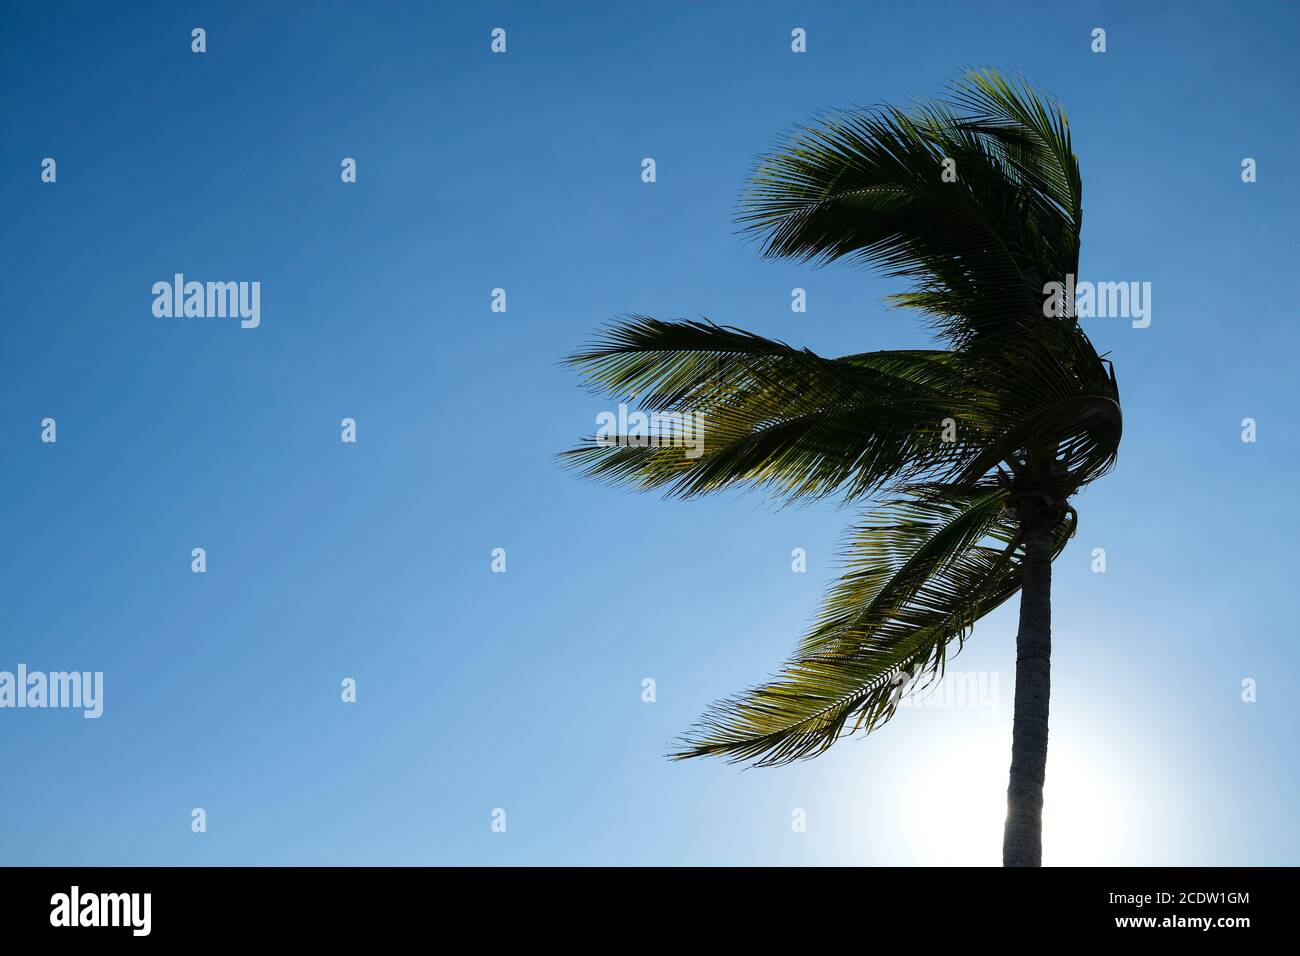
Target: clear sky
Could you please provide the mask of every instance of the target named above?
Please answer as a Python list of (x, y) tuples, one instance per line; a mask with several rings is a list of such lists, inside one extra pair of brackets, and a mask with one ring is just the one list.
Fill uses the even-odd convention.
[[(0, 669), (103, 671), (104, 716), (94, 721), (73, 710), (0, 710), (0, 862), (14, 864), (998, 863), (1010, 735), (1015, 602), (983, 620), (951, 670), (998, 676), (1000, 707), (907, 709), (882, 730), (799, 766), (747, 771), (718, 762), (668, 763), (662, 754), (708, 703), (765, 677), (792, 651), (835, 572), (834, 548), (856, 513), (832, 505), (780, 510), (751, 495), (681, 503), (580, 481), (554, 463), (610, 403), (580, 390), (560, 359), (621, 312), (716, 320), (833, 354), (927, 344), (915, 317), (883, 306), (898, 284), (855, 269), (765, 262), (733, 232), (734, 200), (755, 157), (816, 111), (935, 94), (965, 66), (1018, 70), (1066, 103), (1084, 175), (1083, 279), (1152, 282), (1151, 327), (1102, 318), (1086, 328), (1117, 366), (1127, 422), (1117, 470), (1079, 498), (1081, 530), (1055, 566), (1053, 691), (1045, 863), (1300, 864), (1297, 788), (1296, 406), (1297, 6), (1280, 3), (157, 4), (6, 3), (0, 13), (0, 222), (5, 288), (0, 344)], [(151, 287), (173, 277), (261, 283), (261, 324), (153, 316)], [(191, 53), (191, 28), (207, 29), (207, 53)], [(492, 28), (507, 30), (507, 53), (489, 52)], [(793, 287), (807, 289), (808, 312), (791, 313)], [(356, 158), (357, 183), (341, 183), (342, 158)], [(793, 28), (807, 29), (807, 53), (790, 52)], [(1092, 28), (1107, 30), (1107, 52), (1090, 52)], [(641, 182), (642, 158), (657, 160), (657, 183)], [(344, 417), (357, 420), (357, 443), (339, 440)], [(344, 677), (357, 680), (357, 703), (339, 700)], [(191, 573), (193, 548), (206, 548), (207, 573)], [(1241, 182), (1244, 157), (1257, 159), (1258, 182)], [(794, 547), (808, 552), (808, 573), (791, 572)], [(1258, 442), (1240, 440), (1244, 417), (1257, 419)], [(40, 441), (45, 417), (57, 420), (57, 443)], [(43, 158), (57, 160), (57, 182), (41, 182)], [(1257, 680), (1258, 702), (1241, 702), (1244, 678)], [(191, 832), (192, 808), (206, 810), (207, 832)], [(507, 573), (490, 571), (496, 547), (507, 549)], [(496, 287), (507, 290), (507, 313), (490, 311)], [(1092, 572), (1093, 548), (1106, 549), (1107, 573)], [(493, 809), (507, 811), (507, 832), (491, 832)]]

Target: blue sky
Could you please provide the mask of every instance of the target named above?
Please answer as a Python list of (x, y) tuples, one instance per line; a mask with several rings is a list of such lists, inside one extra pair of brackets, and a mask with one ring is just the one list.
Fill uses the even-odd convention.
[[(673, 503), (577, 480), (553, 462), (611, 403), (583, 392), (559, 360), (620, 312), (715, 319), (834, 355), (927, 342), (915, 318), (883, 306), (898, 284), (854, 269), (766, 262), (734, 234), (733, 203), (755, 157), (818, 110), (935, 94), (964, 66), (1016, 69), (1066, 103), (1086, 185), (1081, 278), (1152, 282), (1152, 326), (1097, 319), (1088, 331), (1116, 362), (1127, 420), (1118, 469), (1078, 499), (1082, 530), (1055, 566), (1053, 693), (1046, 863), (1297, 864), (1297, 758), (1294, 428), (1297, 14), (1294, 4), (816, 4), (6, 4), (0, 15), (0, 202), (6, 292), (1, 346), (0, 669), (104, 671), (104, 717), (85, 721), (77, 711), (0, 710), (0, 862), (15, 864), (997, 863), (1009, 749), (1015, 603), (983, 620), (952, 669), (1001, 675), (998, 713), (956, 708), (905, 711), (878, 733), (795, 767), (743, 772), (719, 762), (668, 763), (662, 753), (709, 703), (768, 675), (793, 648), (834, 573), (834, 547), (855, 513), (829, 505), (780, 510), (752, 495)], [(179, 271), (194, 279), (260, 281), (261, 324), (153, 317), (151, 286)], [(491, 28), (507, 29), (508, 53), (489, 53)], [(808, 53), (790, 53), (792, 28), (807, 29)], [(808, 312), (790, 312), (792, 287), (807, 288)], [(341, 158), (357, 159), (358, 182), (340, 182)], [(357, 444), (339, 441), (342, 418), (358, 421)], [(507, 548), (508, 573), (490, 573), (494, 547)], [(807, 549), (808, 573), (790, 572), (793, 547)], [(1258, 183), (1240, 181), (1242, 158), (1258, 160)], [(193, 547), (207, 549), (208, 572), (190, 573)], [(494, 287), (507, 289), (508, 313), (489, 311)], [(39, 441), (44, 417), (57, 419), (57, 444)], [(1107, 53), (1090, 52), (1092, 28), (1107, 29)], [(357, 704), (338, 699), (346, 676), (358, 680)], [(1242, 678), (1258, 680), (1258, 702), (1240, 701)], [(1258, 443), (1239, 440), (1246, 416), (1258, 420)], [(195, 26), (207, 29), (207, 53), (189, 50)], [(57, 183), (39, 180), (45, 156), (57, 159)], [(193, 807), (207, 811), (207, 833), (190, 832)], [(639, 179), (644, 156), (657, 160), (657, 183)], [(507, 832), (490, 832), (492, 809), (507, 810)], [(1107, 573), (1091, 572), (1094, 547), (1107, 549)], [(644, 677), (657, 681), (656, 703), (641, 702)]]

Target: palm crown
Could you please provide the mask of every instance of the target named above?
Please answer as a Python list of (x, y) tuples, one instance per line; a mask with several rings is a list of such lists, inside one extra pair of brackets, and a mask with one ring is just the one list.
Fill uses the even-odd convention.
[(818, 754), (847, 732), (874, 729), (893, 715), (904, 679), (939, 676), (954, 641), (959, 645), (977, 619), (1016, 594), (1037, 551), (1046, 567), (1077, 526), (1069, 496), (1113, 466), (1122, 429), (1114, 369), (1095, 350), (1067, 304), (1062, 318), (1047, 315), (1044, 287), (1078, 271), (1082, 184), (1064, 110), (1023, 83), (987, 70), (968, 74), (942, 99), (917, 106), (831, 114), (798, 131), (786, 145), (760, 160), (741, 202), (740, 223), (762, 243), (763, 255), (820, 263), (841, 259), (865, 263), (912, 283), (893, 303), (925, 314), (938, 339), (934, 350), (877, 351), (832, 358), (712, 322), (670, 322), (639, 315), (622, 320), (569, 360), (594, 388), (660, 413), (693, 412), (704, 421), (703, 452), (694, 458), (670, 444), (588, 442), (563, 455), (589, 476), (690, 497), (737, 485), (758, 486), (783, 501), (834, 496), (873, 509), (849, 534), (843, 571), (789, 665), (768, 682), (714, 705), (683, 741), (674, 756), (715, 755), (769, 765)]

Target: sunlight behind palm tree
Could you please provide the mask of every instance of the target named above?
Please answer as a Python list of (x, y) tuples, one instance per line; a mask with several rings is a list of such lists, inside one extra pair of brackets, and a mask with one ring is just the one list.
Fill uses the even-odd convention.
[[(1001, 834), (987, 823), (1006, 816), (1005, 729), (1001, 726), (976, 726), (927, 748), (900, 781), (896, 797), (897, 819), (921, 864), (995, 866), (1001, 863)], [(1055, 865), (1088, 866), (1115, 864), (1124, 858), (1127, 843), (1131, 839), (1123, 807), (1099, 756), (1057, 743), (1052, 749), (1051, 772), (1046, 785), (1042, 836), (1044, 863)]]

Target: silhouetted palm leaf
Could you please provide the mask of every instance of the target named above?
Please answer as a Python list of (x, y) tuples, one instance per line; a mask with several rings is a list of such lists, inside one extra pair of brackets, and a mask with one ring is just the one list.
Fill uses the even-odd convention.
[[(912, 679), (940, 675), (952, 640), (960, 643), (975, 621), (1013, 596), (1019, 588), (1020, 542), (1017, 523), (1007, 509), (1007, 490), (985, 487), (972, 489), (917, 489), (915, 496), (885, 503), (872, 521), (856, 530), (848, 546), (843, 576), (828, 595), (818, 622), (803, 641), (794, 660), (774, 680), (716, 704), (686, 739), (676, 758), (715, 754), (735, 761), (752, 759), (761, 767), (819, 754), (847, 731), (870, 731), (893, 715), (904, 685)], [(1075, 514), (1070, 510), (1053, 530), (1054, 554), (1059, 552), (1075, 529)]]

